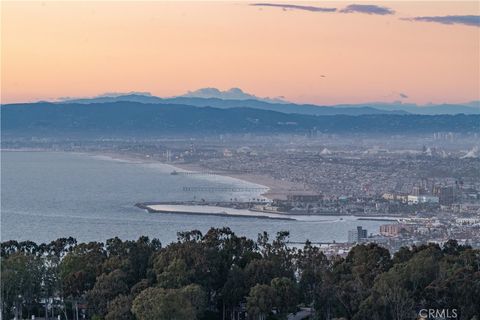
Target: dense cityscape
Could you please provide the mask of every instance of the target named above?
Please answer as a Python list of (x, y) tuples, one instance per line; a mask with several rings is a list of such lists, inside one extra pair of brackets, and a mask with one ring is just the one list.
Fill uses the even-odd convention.
[(345, 255), (351, 247), (358, 243), (376, 243), (394, 252), (405, 246), (433, 243), (442, 244), (450, 239), (456, 239), (459, 243), (479, 248), (480, 243), (480, 164), (478, 147), (470, 142), (476, 140), (476, 136), (437, 132), (430, 135), (416, 136), (394, 136), (382, 139), (370, 136), (352, 137), (311, 133), (306, 135), (264, 136), (253, 139), (248, 135), (206, 137), (202, 138), (170, 138), (135, 141), (116, 139), (90, 141), (14, 140), (4, 143), (4, 148), (20, 148), (27, 147), (34, 150), (49, 150), (100, 153), (148, 161), (159, 161), (177, 166), (197, 175), (227, 175), (265, 184), (268, 188), (261, 199), (250, 199), (218, 205), (287, 215), (351, 215), (361, 218), (358, 222), (360, 228), (362, 219), (372, 219), (386, 222), (377, 230), (369, 230), (349, 239), (347, 243), (321, 243), (326, 253)]

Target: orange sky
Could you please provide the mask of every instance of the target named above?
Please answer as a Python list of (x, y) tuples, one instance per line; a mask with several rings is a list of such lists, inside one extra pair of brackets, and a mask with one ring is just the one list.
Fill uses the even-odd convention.
[[(121, 2), (117, 1), (89, 2), (8, 2), (2, 1), (1, 75), (2, 103), (71, 97), (92, 96), (106, 92), (148, 91), (157, 96), (172, 96), (203, 87), (215, 87), (224, 90), (234, 86), (259, 96), (283, 96), (290, 101), (326, 104), (400, 100), (399, 93), (407, 95), (405, 102), (462, 102), (480, 99), (480, 27), (400, 20), (416, 16), (479, 15), (479, 2), (367, 2), (392, 8), (397, 14), (384, 16), (355, 13), (329, 13), (250, 6), (248, 2)], [(290, 2), (289, 4), (342, 8), (349, 4), (362, 2)]]

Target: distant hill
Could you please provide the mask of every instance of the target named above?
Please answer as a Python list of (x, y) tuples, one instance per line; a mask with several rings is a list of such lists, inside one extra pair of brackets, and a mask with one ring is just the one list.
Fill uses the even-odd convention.
[[(364, 104), (369, 106), (378, 110), (391, 111), (402, 111), (407, 113), (416, 114), (428, 115), (449, 114), (480, 114), (480, 101), (473, 101), (468, 103), (460, 104), (433, 104), (420, 106), (415, 104), (401, 103), (378, 103)], [(333, 106), (336, 108), (350, 108), (363, 106), (363, 104), (344, 104)]]
[(203, 88), (180, 96), (169, 98), (162, 98), (146, 93), (106, 94), (97, 97), (76, 99), (66, 99), (59, 103), (78, 103), (85, 104), (96, 103), (119, 102), (124, 101), (157, 104), (175, 104), (188, 105), (200, 107), (233, 108), (244, 107), (275, 111), (286, 113), (293, 113), (311, 115), (356, 115), (379, 114), (423, 114), (427, 115), (444, 114), (480, 114), (480, 103), (476, 102), (472, 102), (463, 104), (446, 104), (419, 106), (415, 104), (397, 103), (379, 103), (357, 104), (348, 104), (329, 106), (320, 106), (312, 104), (296, 104), (279, 99), (261, 98), (255, 96), (244, 92), (236, 87), (226, 91), (221, 91), (214, 88)]
[(125, 95), (80, 99), (67, 100), (60, 103), (77, 103), (82, 104), (101, 103), (124, 102), (126, 101), (152, 104), (179, 105), (187, 105), (199, 107), (210, 107), (226, 109), (231, 108), (252, 108), (264, 110), (268, 110), (286, 113), (293, 113), (311, 115), (352, 115), (375, 114), (407, 114), (403, 111), (397, 111), (381, 110), (369, 107), (325, 107), (314, 105), (301, 105), (289, 103), (274, 103), (256, 100), (257, 99), (241, 100), (228, 100), (216, 98), (186, 97), (162, 98), (150, 95), (130, 94)]
[(135, 102), (90, 103), (88, 104), (68, 103), (39, 103), (2, 105), (1, 110), (2, 133), (6, 136), (10, 135), (29, 136), (81, 136), (85, 135), (104, 136), (133, 136), (167, 134), (207, 134), (230, 133), (304, 133), (313, 130), (329, 133), (347, 133), (351, 134), (362, 133), (403, 134), (445, 131), (460, 132), (479, 132), (480, 115), (444, 115), (434, 116), (412, 115), (388, 115), (384, 114), (353, 116), (342, 115), (326, 116), (317, 116), (285, 113), (249, 108), (233, 108), (225, 109), (173, 104), (147, 104)]

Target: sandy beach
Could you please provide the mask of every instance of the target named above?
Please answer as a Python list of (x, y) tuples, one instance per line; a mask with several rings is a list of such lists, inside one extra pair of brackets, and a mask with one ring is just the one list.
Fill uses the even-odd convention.
[[(267, 175), (261, 175), (245, 173), (238, 174), (229, 172), (216, 171), (216, 174), (229, 177), (264, 186), (268, 187), (268, 191), (261, 195), (269, 199), (286, 199), (286, 195), (291, 192), (297, 190), (304, 190), (304, 185), (288, 181), (276, 179)], [(175, 163), (170, 165), (186, 171), (199, 172), (208, 170), (199, 164), (189, 164)]]
[[(248, 173), (240, 173), (242, 174), (228, 172), (216, 171), (215, 174), (236, 179), (266, 187), (269, 190), (261, 195), (266, 198), (271, 199), (286, 199), (286, 195), (293, 191), (304, 190), (304, 185), (288, 181), (276, 179), (267, 175), (260, 175)], [(174, 170), (180, 171), (201, 172), (208, 172), (210, 170), (197, 163), (180, 163), (176, 162), (170, 163), (161, 162), (144, 154), (122, 153), (116, 152), (87, 152), (73, 152), (76, 153), (85, 154), (109, 158), (116, 160), (145, 163), (156, 163), (169, 166)], [(51, 150), (33, 149), (18, 150), (14, 150), (20, 152), (27, 151), (31, 152), (36, 151), (47, 151), (52, 152)], [(2, 149), (2, 151), (7, 151), (6, 149)]]
[[(286, 196), (293, 191), (304, 190), (304, 185), (288, 181), (276, 179), (266, 175), (261, 175), (246, 173), (242, 173), (240, 174), (228, 172), (216, 171), (215, 174), (232, 178), (248, 182), (267, 187), (268, 191), (262, 194), (265, 198), (271, 199), (286, 199)], [(162, 163), (160, 164), (171, 166), (172, 170), (196, 172), (209, 172), (210, 170), (197, 163), (180, 163), (176, 162), (170, 163), (166, 163), (153, 159), (142, 154), (133, 154), (129, 153), (127, 154), (103, 152), (105, 153), (92, 153), (95, 155), (109, 157), (113, 159), (117, 159), (131, 161), (137, 161), (145, 163)]]

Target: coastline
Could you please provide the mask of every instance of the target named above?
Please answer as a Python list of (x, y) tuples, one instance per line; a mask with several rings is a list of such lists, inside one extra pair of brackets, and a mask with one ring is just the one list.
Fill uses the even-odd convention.
[[(252, 174), (244, 173), (239, 174), (227, 172), (218, 171), (217, 175), (222, 176), (228, 177), (239, 180), (267, 187), (268, 189), (265, 193), (261, 194), (264, 197), (271, 200), (276, 199), (286, 199), (287, 194), (293, 190), (300, 190), (304, 189), (304, 186), (300, 184), (288, 181), (275, 179), (269, 176), (265, 175)], [(206, 168), (201, 166), (201, 164), (196, 164), (190, 163), (186, 164), (180, 163), (173, 164), (167, 164), (185, 171), (197, 172), (206, 171)]]
[[(65, 151), (38, 149), (0, 149), (0, 152), (41, 152), (64, 153), (69, 153), (78, 154), (96, 157), (104, 157), (110, 160), (117, 161), (121, 161), (144, 164), (159, 164), (167, 168), (172, 171), (183, 172), (209, 172), (206, 168), (197, 163), (165, 163), (141, 154), (110, 152), (69, 151)], [(286, 199), (287, 193), (298, 190), (302, 190), (302, 185), (288, 181), (278, 180), (265, 175), (257, 175), (244, 173), (242, 174), (237, 174), (219, 171), (216, 175), (255, 184), (261, 188), (266, 187), (267, 191), (259, 195), (269, 200), (278, 199)], [(336, 216), (341, 217), (350, 216), (354, 217), (360, 221), (378, 221), (394, 223), (398, 223), (402, 216), (374, 215), (370, 216), (356, 215), (349, 215), (332, 213), (324, 214), (289, 213), (290, 216)]]
[[(219, 171), (216, 175), (230, 178), (258, 185), (258, 186), (267, 188), (268, 190), (260, 195), (270, 200), (277, 199), (286, 199), (287, 194), (293, 190), (300, 190), (305, 189), (303, 185), (293, 182), (275, 179), (266, 175), (262, 175), (243, 173), (239, 174)], [(97, 156), (104, 156), (116, 160), (134, 161), (144, 163), (152, 163), (160, 164), (171, 167), (172, 171), (185, 172), (195, 172), (210, 171), (198, 163), (166, 163), (140, 154), (105, 152), (76, 152), (79, 153)]]
[[(63, 151), (32, 149), (11, 149), (2, 149), (1, 152), (59, 152), (83, 154), (85, 155), (106, 157), (115, 160), (137, 162), (148, 164), (161, 164), (170, 167), (172, 171), (185, 172), (195, 172), (210, 171), (199, 163), (166, 163), (149, 157), (143, 154), (111, 152), (79, 151)], [(260, 187), (264, 187), (269, 190), (259, 195), (271, 200), (276, 199), (286, 199), (287, 194), (288, 194), (295, 190), (303, 190), (304, 186), (301, 184), (288, 181), (275, 179), (267, 175), (263, 175), (244, 173), (235, 173), (218, 171), (215, 175), (227, 177), (245, 182), (256, 184)]]

